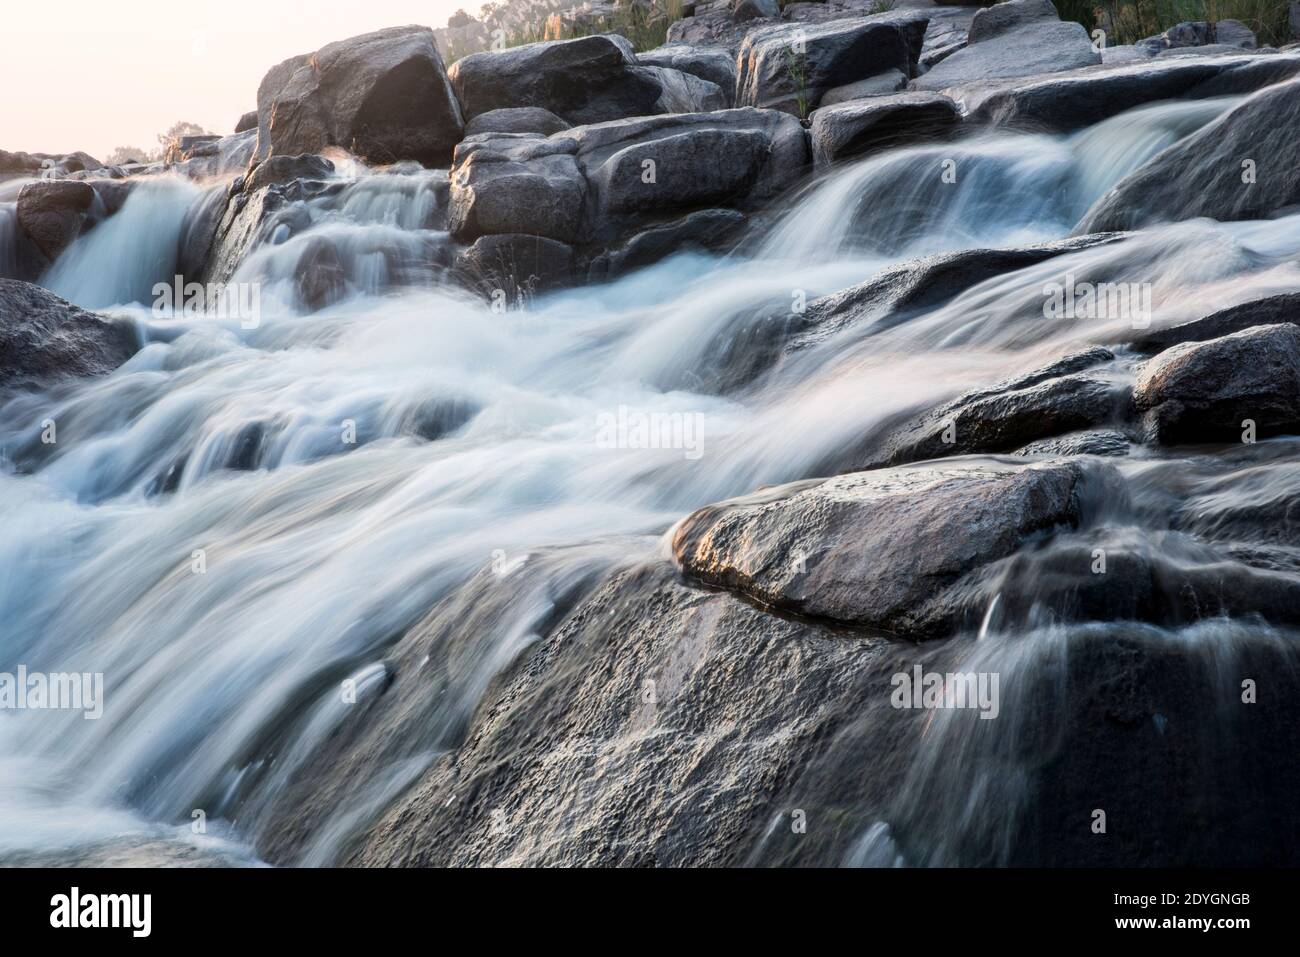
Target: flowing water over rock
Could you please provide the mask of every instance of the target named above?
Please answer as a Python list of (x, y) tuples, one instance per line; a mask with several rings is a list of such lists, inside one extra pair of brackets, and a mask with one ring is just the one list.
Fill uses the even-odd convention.
[[(59, 259), (44, 283), (83, 307), (112, 307), (138, 321), (145, 347), (110, 377), (8, 398), (0, 408), (0, 613), (4, 667), (104, 673), (107, 705), (99, 721), (74, 712), (12, 713), (0, 719), (0, 857), (92, 861), (95, 854), (326, 864), (349, 860), (392, 803), (437, 778), (490, 690), (610, 573), (663, 560), (663, 533), (692, 510), (753, 489), (854, 468), (864, 438), (917, 410), (1131, 332), (1129, 316), (1075, 321), (1043, 318), (1044, 285), (1076, 280), (1150, 283), (1153, 328), (1300, 285), (1300, 217), (1225, 225), (1196, 221), (1146, 231), (986, 278), (896, 324), (847, 324), (778, 363), (756, 384), (721, 387), (737, 337), (759, 324), (779, 341), (793, 305), (861, 283), (901, 259), (959, 249), (1058, 240), (1119, 177), (1236, 101), (1147, 106), (1068, 137), (1009, 134), (889, 152), (838, 171), (814, 187), (743, 256), (680, 256), (606, 285), (561, 292), (500, 314), (444, 281), (438, 173), (342, 171), (331, 193), (295, 204), (292, 238), (272, 233), (239, 266), (234, 281), (265, 283), (258, 324), (152, 312), (152, 285), (172, 280), (181, 234), (203, 191), (175, 180), (147, 183)], [(834, 739), (787, 781), (809, 808), (834, 808), (843, 818), (835, 833), (799, 845), (777, 813), (718, 861), (912, 865), (1035, 861), (1035, 840), (1055, 822), (1026, 822), (1038, 765), (1084, 742), (1056, 707), (1079, 676), (1069, 663), (1098, 654), (1087, 635), (1108, 625), (1053, 616), (1046, 572), (1008, 567), (976, 595), (989, 611), (982, 626), (922, 654), (854, 636), (810, 639), (847, 662), (860, 641), (866, 678), (887, 684), (864, 710), (843, 684)], [(1292, 440), (1277, 439), (1236, 463), (1135, 452), (1118, 467), (1131, 501), (1077, 534), (1111, 536), (1132, 552), (1190, 562), (1173, 539), (1232, 527), (1231, 543), (1259, 540), (1247, 514), (1262, 492), (1284, 502), (1299, 455)], [(1218, 697), (1181, 706), (1179, 731), (1219, 742), (1207, 754), (1229, 754), (1232, 722), (1214, 718), (1238, 692), (1235, 659), (1284, 670), (1294, 662), (1292, 633), (1242, 621), (1168, 619), (1120, 628), (1176, 709), (1177, 692), (1203, 684)], [(885, 735), (870, 721), (888, 702), (887, 676), (901, 663), (1002, 674), (1004, 721), (980, 721), (977, 712), (938, 712)], [(333, 249), (339, 285), (322, 309), (306, 310), (297, 280), (303, 257), (319, 242)], [(611, 423), (656, 414), (678, 439), (662, 449), (606, 434)], [(352, 709), (377, 709), (371, 744), (347, 752), (345, 726)], [(1274, 574), (1295, 576), (1300, 554), (1286, 543), (1268, 546)], [(1266, 543), (1219, 553), (1216, 560), (1262, 568)], [(560, 853), (541, 839), (509, 859), (545, 861)], [(879, 759), (888, 762), (877, 783), (853, 790)], [(210, 822), (207, 837), (190, 833), (196, 809)], [(324, 764), (353, 769), (346, 781), (328, 776)]]

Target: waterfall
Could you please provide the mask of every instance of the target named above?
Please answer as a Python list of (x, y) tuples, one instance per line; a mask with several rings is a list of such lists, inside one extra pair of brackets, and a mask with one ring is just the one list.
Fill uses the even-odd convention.
[[(1104, 336), (1105, 330), (1043, 320), (1042, 285), (1067, 268), (1081, 276), (1140, 276), (1153, 283), (1157, 327), (1269, 291), (1300, 289), (1300, 216), (1261, 223), (1171, 225), (996, 277), (893, 329), (845, 329), (774, 372), (760, 392), (717, 388), (732, 337), (766, 310), (785, 316), (794, 293), (811, 298), (869, 278), (892, 261), (940, 250), (1060, 238), (1115, 179), (1227, 106), (1209, 102), (1146, 107), (1070, 136), (995, 134), (947, 145), (902, 148), (849, 165), (810, 187), (747, 257), (679, 256), (600, 287), (563, 291), (500, 315), (441, 280), (446, 261), (444, 174), (410, 170), (342, 178), (343, 188), (297, 205), (239, 267), (234, 280), (267, 284), (259, 326), (146, 315), (152, 283), (170, 278), (186, 218), (203, 191), (178, 179), (143, 180), (120, 211), (74, 242), (43, 281), (86, 307), (126, 304), (143, 326), (147, 346), (112, 376), (0, 401), (0, 621), (0, 667), (103, 673), (108, 705), (99, 721), (66, 712), (16, 713), (0, 717), (0, 852), (66, 862), (91, 847), (126, 842), (151, 861), (182, 845), (204, 857), (245, 862), (295, 769), (327, 745), (344, 712), (338, 687), (348, 680), (362, 703), (389, 679), (385, 655), (436, 607), (459, 623), (466, 607), (484, 614), (439, 680), (449, 703), (433, 727), (414, 728), (357, 801), (321, 811), (328, 823), (301, 863), (329, 864), (419, 772), (454, 745), (490, 680), (528, 646), (576, 587), (623, 561), (658, 555), (657, 536), (688, 511), (759, 486), (814, 476), (864, 435), (906, 410), (1025, 369)], [(900, 796), (856, 836), (847, 864), (941, 863), (964, 859), (967, 848), (924, 836), (963, 811), (950, 805), (908, 813)], [(707, 467), (672, 449), (604, 449), (597, 441), (600, 416), (620, 407), (700, 419)], [(953, 786), (954, 777), (1009, 747), (976, 723), (936, 728), (940, 744), (908, 771), (906, 799)], [(971, 653), (1008, 671), (1051, 669), (1067, 638), (1047, 627), (1032, 638), (997, 633)], [(294, 278), (321, 243), (332, 249), (343, 285), (327, 302), (306, 308)], [(991, 842), (1019, 802), (1023, 779), (980, 771)], [(530, 568), (518, 585), (475, 597), (494, 568)], [(199, 810), (212, 832), (197, 842), (189, 825)], [(45, 419), (59, 423), (58, 443), (40, 441)], [(1217, 496), (1248, 494), (1222, 477)], [(1156, 482), (1139, 463), (1125, 477)]]

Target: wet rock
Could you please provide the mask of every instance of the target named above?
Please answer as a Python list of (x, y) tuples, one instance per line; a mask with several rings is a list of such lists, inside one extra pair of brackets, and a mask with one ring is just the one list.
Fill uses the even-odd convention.
[[(496, 51), (471, 54), (453, 64), (449, 75), (467, 119), (502, 108), (537, 107), (546, 109), (572, 124), (588, 124), (627, 117), (659, 114), (684, 104), (666, 102), (682, 96), (688, 85), (680, 73), (639, 65), (631, 46), (620, 37), (600, 35), (560, 41), (549, 41)], [(697, 93), (709, 92), (690, 86)]]
[(520, 107), (494, 110), (478, 115), (467, 122), (464, 135), (468, 137), (483, 133), (534, 133), (546, 136), (569, 128), (569, 124), (549, 111), (538, 107)]
[(653, 226), (635, 235), (625, 243), (598, 255), (589, 267), (589, 281), (598, 281), (613, 278), (632, 269), (640, 268), (681, 252), (696, 250), (715, 250), (727, 247), (748, 218), (738, 211), (723, 209), (709, 209), (695, 212), (672, 222)]
[(1061, 22), (1049, 0), (1010, 0), (976, 12), (971, 25), (967, 46), (949, 55), (912, 83), (914, 89), (939, 90), (973, 81), (1059, 72), (1101, 63), (1101, 55), (1093, 49), (1088, 33), (1078, 22)]
[(673, 533), (673, 553), (686, 576), (734, 592), (779, 611), (919, 639), (945, 636), (969, 611), (953, 598), (961, 593), (960, 580), (984, 566), (1010, 555), (1034, 538), (1082, 523), (1084, 484), (1113, 482), (1115, 473), (1071, 463), (1016, 466), (998, 463), (956, 460), (932, 465), (859, 472), (771, 488), (699, 510), (681, 521)]
[(269, 157), (257, 164), (249, 174), (244, 183), (243, 190), (250, 193), (271, 185), (283, 185), (299, 179), (326, 179), (336, 171), (333, 162), (321, 156), (303, 154), (294, 156), (280, 155)]
[(319, 310), (343, 298), (346, 291), (346, 274), (342, 260), (334, 243), (324, 237), (312, 239), (298, 260), (295, 271), (295, 282), (298, 299), (308, 310)]
[(506, 306), (513, 307), (521, 297), (525, 300), (548, 290), (571, 284), (573, 268), (573, 248), (565, 243), (533, 235), (506, 234), (482, 236), (457, 255), (455, 270), (469, 286)]
[(1125, 434), (1112, 430), (1091, 430), (1034, 441), (1015, 451), (1015, 455), (1060, 457), (1078, 455), (1121, 456), (1129, 454), (1133, 444)]
[(1292, 80), (1258, 92), (1221, 117), (1167, 149), (1121, 181), (1091, 208), (1076, 228), (1078, 232), (1137, 228), (1155, 221), (1181, 220), (1205, 216), (1222, 221), (1263, 218), (1300, 201), (1300, 140), (1291, 134), (1300, 119), (1300, 80)]
[(1163, 351), (1181, 343), (1206, 341), (1258, 326), (1285, 323), (1300, 324), (1300, 293), (1288, 293), (1251, 301), (1227, 308), (1195, 320), (1145, 334), (1130, 343), (1136, 350), (1149, 354)]
[(1132, 396), (1136, 407), (1145, 414), (1144, 423), (1149, 439), (1164, 444), (1204, 443), (1241, 440), (1252, 422), (1256, 439), (1300, 430), (1300, 327), (1288, 324), (1257, 327), (1215, 339), (1178, 345), (1157, 355), (1141, 369)]
[(961, 114), (956, 104), (946, 96), (930, 93), (908, 93), (821, 107), (812, 114), (810, 132), (815, 165), (824, 166), (844, 158), (860, 156), (898, 145), (952, 133), (961, 124)]
[(243, 171), (248, 167), (256, 152), (257, 134), (255, 130), (249, 130), (229, 136), (216, 139), (203, 148), (187, 151), (186, 158), (170, 167), (169, 171), (179, 173), (200, 180), (231, 176)]
[(909, 76), (915, 75), (928, 20), (924, 13), (910, 12), (834, 21), (817, 25), (787, 24), (753, 32), (743, 42), (738, 59), (736, 104), (776, 109), (798, 116), (805, 116), (820, 105), (823, 95), (829, 90), (895, 70)]
[(17, 214), (19, 225), (41, 253), (52, 261), (78, 237), (95, 200), (96, 192), (88, 183), (62, 180), (51, 180), (31, 183), (23, 187), (19, 194), (17, 205)]
[(106, 320), (97, 315), (86, 311), (34, 284), (8, 279), (0, 279), (0, 388), (19, 388), (42, 385), (62, 379), (106, 374), (130, 358), (140, 346), (135, 331), (128, 324)]
[(458, 241), (471, 242), (483, 235), (517, 233), (534, 235), (572, 244), (580, 235), (587, 184), (574, 157), (578, 147), (570, 140), (549, 138), (534, 134), (481, 134), (465, 140), (456, 149), (451, 178), (449, 230)]
[(1248, 93), (1290, 78), (1300, 72), (1300, 57), (1282, 56), (1267, 58), (1237, 56), (1188, 60), (1145, 60), (1111, 67), (1082, 69), (1020, 80), (1003, 80), (963, 85), (949, 93), (966, 104), (971, 122), (1064, 132), (1090, 125), (1142, 104), (1176, 98), (1194, 99)]
[(891, 433), (872, 461), (893, 465), (960, 454), (1009, 452), (1034, 441), (1121, 420), (1129, 402), (1128, 382), (1096, 369), (1115, 358), (1108, 350), (1097, 348), (1064, 359), (1021, 377), (967, 394), (926, 413)]
[(431, 166), (445, 163), (463, 132), (463, 118), (429, 28), (403, 25), (331, 43), (312, 54), (295, 57), (272, 68), (259, 86), (257, 155), (317, 153), (328, 146), (339, 146), (373, 163), (388, 163), (409, 158)]

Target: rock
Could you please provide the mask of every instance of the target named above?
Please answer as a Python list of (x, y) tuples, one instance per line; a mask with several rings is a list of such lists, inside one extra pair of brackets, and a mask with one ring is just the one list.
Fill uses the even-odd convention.
[(1288, 8), (1288, 22), (1291, 32), (1291, 36), (1296, 39), (1300, 39), (1300, 3), (1292, 2)]
[(933, 93), (906, 93), (824, 106), (812, 113), (810, 131), (814, 163), (820, 167), (844, 158), (860, 156), (901, 144), (952, 134), (961, 123), (961, 114), (956, 104), (946, 96)]
[(1091, 472), (1074, 462), (1023, 466), (957, 460), (941, 464), (860, 472), (770, 488), (696, 511), (678, 524), (672, 535), (673, 554), (686, 576), (739, 594), (778, 611), (913, 639), (945, 637), (967, 614), (959, 599), (961, 578), (1012, 554), (1034, 537), (1082, 524), (1085, 484), (1111, 482), (1113, 473)]
[(1112, 430), (1090, 430), (1034, 441), (1012, 453), (1019, 456), (1039, 456), (1056, 458), (1067, 456), (1090, 455), (1114, 457), (1129, 455), (1133, 444), (1125, 434)]
[(668, 68), (692, 75), (717, 85), (727, 100), (725, 106), (731, 106), (735, 86), (736, 66), (735, 56), (721, 48), (697, 47), (684, 44), (667, 44), (656, 49), (638, 54), (637, 59), (642, 65)]
[(553, 140), (576, 143), (576, 159), (588, 184), (588, 207), (585, 234), (590, 241), (607, 243), (643, 227), (648, 219), (673, 217), (695, 209), (723, 206), (747, 211), (772, 199), (801, 179), (809, 160), (806, 134), (797, 119), (778, 111), (742, 109), (715, 112), (640, 118), (580, 127), (556, 135)]
[(900, 70), (892, 69), (881, 74), (859, 81), (830, 89), (821, 97), (821, 108), (867, 97), (881, 96), (895, 93), (906, 88), (908, 79)]
[(5, 389), (37, 386), (62, 379), (106, 374), (130, 358), (140, 347), (134, 328), (125, 323), (108, 321), (73, 304), (36, 285), (11, 279), (0, 279), (0, 387)]
[(17, 173), (17, 174), (38, 172), (42, 167), (42, 159), (25, 152), (11, 152), (0, 149), (0, 173), (9, 174)]
[(572, 282), (573, 250), (568, 244), (532, 235), (507, 234), (483, 236), (458, 254), (455, 269), (467, 285), (491, 298), (504, 296), (504, 305), (513, 306), (521, 297), (525, 299), (557, 287), (568, 286)]
[(252, 110), (241, 115), (234, 128), (234, 133), (238, 134), (257, 129), (258, 125), (258, 115), (257, 110)]
[(1258, 45), (1256, 35), (1242, 22), (1230, 19), (1218, 21), (1215, 25), (1215, 44), (1254, 50)]
[(1044, 21), (1056, 22), (1060, 19), (1057, 11), (1051, 0), (1008, 0), (975, 11), (968, 33), (968, 43), (975, 44), (1017, 30), (1025, 26)]
[(1124, 380), (1093, 368), (1115, 359), (1109, 351), (1098, 348), (1066, 358), (1033, 373), (967, 394), (926, 413), (892, 432), (870, 463), (894, 465), (961, 454), (1010, 452), (1031, 442), (1121, 420), (1128, 405), (1129, 387)]
[(736, 104), (776, 109), (803, 117), (819, 106), (825, 92), (893, 70), (914, 76), (928, 20), (923, 13), (909, 12), (837, 21), (811, 26), (786, 24), (754, 32), (745, 38), (738, 58)]
[(1136, 409), (1145, 413), (1144, 423), (1149, 439), (1164, 444), (1206, 443), (1241, 440), (1250, 421), (1257, 439), (1300, 430), (1300, 328), (1289, 323), (1252, 328), (1215, 339), (1178, 345), (1157, 355), (1142, 367), (1132, 395)]
[(1005, 80), (974, 83), (948, 92), (965, 105), (969, 113), (968, 121), (1029, 129), (1066, 132), (1093, 124), (1142, 104), (1176, 98), (1194, 99), (1247, 93), (1300, 74), (1300, 57), (1282, 56), (1271, 58), (1240, 57), (1187, 60), (1150, 59), (1099, 69), (1094, 67), (1025, 80)]
[(257, 134), (254, 129), (226, 137), (219, 138), (200, 151), (190, 151), (188, 158), (170, 167), (169, 171), (178, 173), (200, 180), (232, 176), (245, 170), (254, 157), (257, 143)]
[(1093, 49), (1091, 40), (1082, 25), (1073, 21), (1061, 22), (1049, 0), (1009, 0), (977, 12), (972, 22), (967, 46), (952, 53), (911, 84), (913, 89), (938, 90), (976, 81), (1059, 72), (1102, 63), (1101, 55)]
[(17, 204), (17, 216), (20, 227), (42, 254), (52, 261), (75, 240), (81, 231), (96, 197), (94, 189), (85, 182), (49, 180), (26, 184), (20, 191)]
[(1257, 326), (1287, 323), (1300, 325), (1300, 293), (1288, 293), (1239, 304), (1191, 321), (1145, 334), (1131, 342), (1134, 349), (1149, 354), (1163, 351), (1181, 343), (1207, 341)]
[(724, 209), (707, 209), (691, 213), (673, 222), (653, 226), (635, 235), (624, 244), (601, 254), (592, 262), (589, 272), (589, 282), (614, 278), (627, 271), (646, 266), (680, 252), (694, 250), (715, 250), (725, 248), (748, 218), (740, 212)]
[(247, 194), (271, 185), (283, 185), (299, 179), (326, 179), (336, 171), (333, 162), (321, 156), (305, 154), (296, 156), (284, 155), (277, 155), (266, 158), (255, 166), (244, 181), (243, 189)]
[(548, 110), (536, 107), (520, 107), (494, 110), (481, 114), (469, 120), (465, 128), (465, 137), (469, 137), (484, 133), (537, 133), (545, 136), (568, 129), (570, 125)]
[(536, 134), (483, 134), (467, 139), (456, 148), (451, 176), (449, 231), (460, 242), (471, 242), (483, 235), (517, 233), (544, 237), (570, 244), (580, 238), (587, 185), (574, 157), (578, 147), (571, 140), (542, 137)]
[(688, 82), (676, 71), (640, 66), (630, 45), (620, 37), (597, 35), (570, 40), (542, 42), (491, 52), (471, 54), (453, 64), (449, 75), (467, 120), (500, 108), (543, 107), (571, 124), (584, 124), (668, 112), (687, 91), (699, 97), (713, 91)]
[(767, 18), (774, 19), (779, 18), (781, 10), (777, 0), (730, 0), (729, 7), (734, 22), (740, 23), (758, 18)]
[[(1300, 140), (1291, 134), (1300, 120), (1300, 80), (1292, 80), (1258, 92), (1221, 117), (1168, 148), (1121, 181), (1089, 210), (1076, 228), (1079, 233), (1138, 228), (1154, 221), (1174, 221), (1205, 216), (1222, 221), (1263, 218), (1300, 201)], [(1248, 170), (1253, 181), (1242, 182)]]
[(328, 146), (340, 146), (374, 164), (410, 159), (432, 166), (445, 163), (462, 135), (463, 119), (431, 32), (427, 27), (394, 27), (328, 44), (313, 54), (294, 57), (270, 69), (258, 89), (258, 160), (273, 154), (317, 153)]
[(660, 67), (640, 67), (645, 74), (652, 76), (660, 86), (661, 94), (655, 105), (654, 113), (683, 113), (706, 112), (723, 109), (728, 106), (729, 98), (716, 84), (688, 73)]

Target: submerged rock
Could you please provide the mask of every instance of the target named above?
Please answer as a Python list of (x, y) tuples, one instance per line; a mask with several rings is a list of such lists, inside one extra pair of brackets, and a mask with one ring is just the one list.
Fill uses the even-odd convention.
[(86, 311), (34, 284), (8, 279), (0, 279), (0, 388), (26, 387), (42, 385), (62, 379), (106, 374), (130, 358), (139, 348), (138, 337), (129, 324), (108, 320)]

